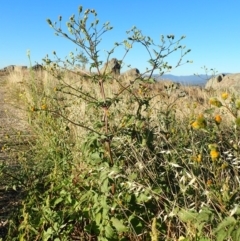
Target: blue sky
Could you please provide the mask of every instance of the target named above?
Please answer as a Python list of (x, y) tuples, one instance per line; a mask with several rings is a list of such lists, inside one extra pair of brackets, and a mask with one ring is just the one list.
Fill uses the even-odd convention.
[[(154, 40), (156, 44), (160, 43), (160, 35), (174, 34), (176, 39), (180, 38), (183, 34), (187, 37), (181, 43), (192, 51), (186, 56), (185, 60), (193, 60), (193, 63), (184, 65), (172, 71), (172, 74), (181, 75), (190, 75), (196, 73), (204, 73), (202, 67), (205, 66), (209, 69), (213, 68), (219, 72), (235, 73), (240, 72), (240, 18), (239, 14), (240, 6), (240, 1), (236, 0), (149, 0), (134, 0), (130, 1), (126, 0), (119, 1), (105, 0), (72, 0), (68, 1), (58, 0), (59, 1), (39, 0), (30, 1), (24, 0), (7, 0), (1, 1), (0, 14), (0, 68), (13, 64), (16, 65), (29, 65), (29, 61), (26, 54), (27, 50), (31, 50), (31, 63), (40, 62), (48, 53), (51, 58), (54, 50), (63, 58), (76, 49), (76, 47), (65, 39), (55, 36), (53, 30), (47, 24), (46, 19), (48, 18), (56, 22), (60, 14), (63, 19), (64, 27), (69, 18), (73, 14), (77, 14), (78, 6), (82, 5), (84, 9), (89, 8), (96, 10), (101, 24), (108, 20), (114, 28), (108, 33), (104, 35), (100, 48), (101, 53), (100, 57), (103, 62), (106, 55), (104, 51), (112, 48), (115, 42), (119, 42), (127, 38), (126, 31), (135, 26), (142, 30), (142, 34), (150, 36)], [(141, 46), (134, 46), (133, 52), (132, 50), (125, 60), (126, 63), (138, 68), (143, 72), (148, 65), (147, 62), (149, 58), (146, 51)], [(173, 65), (179, 60), (180, 52), (168, 59), (169, 63)], [(124, 53), (123, 49), (120, 49), (112, 56), (121, 59)]]

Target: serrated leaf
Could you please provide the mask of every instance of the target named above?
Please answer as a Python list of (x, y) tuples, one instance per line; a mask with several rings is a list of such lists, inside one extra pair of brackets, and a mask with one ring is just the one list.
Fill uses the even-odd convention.
[(109, 223), (105, 228), (105, 232), (106, 238), (110, 239), (114, 237), (114, 230)]
[(103, 208), (102, 215), (102, 219), (104, 220), (108, 220), (108, 215), (109, 217), (108, 213), (109, 215), (109, 207), (105, 208)]
[(114, 227), (115, 227), (118, 232), (125, 232), (129, 229), (118, 219), (113, 217), (111, 219), (113, 226)]
[(105, 209), (109, 208), (109, 207), (107, 203), (107, 198), (104, 196), (102, 196), (100, 201), (101, 207), (101, 208), (105, 208)]

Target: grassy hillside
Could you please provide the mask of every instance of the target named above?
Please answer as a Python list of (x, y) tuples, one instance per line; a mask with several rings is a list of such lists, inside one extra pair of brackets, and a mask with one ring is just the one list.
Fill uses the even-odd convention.
[[(147, 84), (138, 79), (126, 89), (127, 83), (104, 81), (104, 89), (107, 102), (103, 102), (98, 82), (92, 81), (78, 73), (60, 71), (61, 77), (56, 78), (46, 71), (38, 72), (24, 72), (13, 72), (7, 77), (15, 98), (19, 98), (19, 105), (28, 112), (29, 120), (36, 137), (32, 149), (22, 153), (19, 159), (20, 169), (18, 170), (19, 188), (24, 189), (25, 197), (18, 212), (12, 220), (9, 231), (9, 240), (64, 240), (225, 240), (226, 236), (238, 241), (239, 235), (239, 177), (239, 98), (226, 92), (221, 93), (209, 92), (197, 87), (179, 87), (166, 83)], [(184, 91), (185, 96), (178, 95)]]

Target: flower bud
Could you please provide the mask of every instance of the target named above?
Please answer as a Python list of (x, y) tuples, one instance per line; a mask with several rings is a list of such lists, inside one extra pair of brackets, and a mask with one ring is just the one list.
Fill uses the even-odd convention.
[(215, 118), (215, 123), (218, 125), (221, 123), (222, 119), (220, 115), (216, 115)]
[(225, 100), (228, 98), (229, 94), (227, 92), (223, 92), (221, 95), (221, 97), (224, 101)]

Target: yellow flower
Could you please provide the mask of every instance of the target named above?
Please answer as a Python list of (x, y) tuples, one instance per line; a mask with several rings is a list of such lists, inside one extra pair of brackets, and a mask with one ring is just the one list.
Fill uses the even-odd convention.
[(214, 161), (219, 158), (220, 154), (218, 151), (213, 149), (213, 150), (210, 151), (210, 155), (213, 161)]
[(199, 115), (195, 121), (190, 125), (195, 129), (205, 128), (207, 124), (207, 123), (203, 115), (204, 114), (199, 114)]
[(197, 157), (197, 161), (200, 162), (202, 161), (202, 155), (200, 153)]
[(195, 121), (190, 125), (195, 129), (200, 129), (199, 123), (196, 121)]
[(216, 124), (220, 124), (222, 120), (221, 116), (220, 115), (216, 115), (215, 118), (215, 120)]
[(202, 161), (202, 155), (200, 154), (196, 155), (198, 156), (193, 156), (193, 160), (199, 163)]
[(228, 98), (229, 94), (227, 92), (223, 92), (221, 95), (221, 97), (224, 101), (225, 100)]
[(220, 154), (218, 150), (218, 145), (214, 143), (215, 144), (209, 144), (208, 147), (210, 150), (210, 155), (213, 161), (214, 161), (220, 157)]

